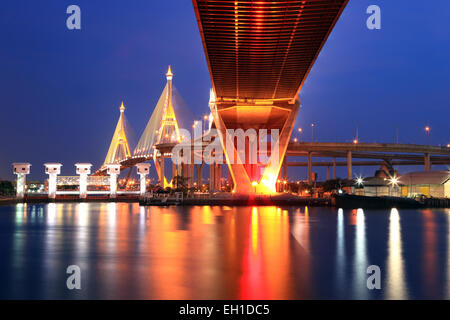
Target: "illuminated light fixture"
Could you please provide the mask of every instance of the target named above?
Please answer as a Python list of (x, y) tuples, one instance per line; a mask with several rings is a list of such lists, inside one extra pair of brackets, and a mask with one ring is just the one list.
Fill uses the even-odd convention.
[(255, 187), (259, 184), (255, 181), (253, 181), (252, 184), (253, 187)]
[(393, 186), (394, 186), (398, 185), (399, 179), (398, 181), (398, 177), (394, 176), (393, 178), (392, 176), (389, 180), (389, 184)]
[(294, 142), (297, 142), (297, 138), (294, 138)]
[(299, 128), (298, 131), (300, 133), (303, 131), (302, 128)]
[(356, 140), (355, 138), (353, 141), (354, 144), (357, 144), (358, 142), (357, 138)]
[(428, 126), (426, 126), (425, 129), (425, 131), (429, 132), (430, 131), (430, 127)]
[(356, 180), (356, 184), (361, 186), (362, 185), (364, 184), (364, 179), (361, 177), (357, 177)]

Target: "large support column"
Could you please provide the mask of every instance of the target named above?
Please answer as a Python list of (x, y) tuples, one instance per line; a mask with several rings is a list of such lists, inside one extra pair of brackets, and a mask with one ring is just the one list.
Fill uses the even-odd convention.
[(173, 161), (172, 164), (172, 182), (173, 180), (178, 174), (177, 170), (177, 166)]
[(188, 166), (188, 187), (191, 188), (193, 187), (194, 177), (194, 164), (192, 163), (191, 162)]
[(209, 165), (209, 189), (210, 193), (215, 191), (215, 164), (213, 163)]
[(221, 164), (216, 164), (216, 178), (215, 176), (216, 184), (216, 190), (220, 191), (221, 189)]
[(196, 164), (196, 179), (197, 187), (200, 188), (201, 188), (202, 184), (202, 170), (204, 163), (200, 164), (202, 165)]
[(425, 153), (424, 157), (425, 171), (427, 172), (431, 170), (431, 162), (430, 155), (429, 153)]
[(160, 163), (159, 161), (160, 170), (159, 175), (160, 179), (159, 184), (161, 188), (165, 188), (165, 160), (164, 155), (163, 157), (162, 153), (159, 159)]
[[(216, 101), (215, 94), (212, 89), (210, 97), (210, 108), (220, 139), (225, 155), (229, 171), (233, 178), (234, 192), (240, 194), (270, 194), (276, 192), (276, 182), (283, 162), (300, 105), (300, 100), (273, 101), (267, 100), (254, 102), (250, 101)], [(246, 130), (253, 129), (259, 134), (259, 129), (268, 129), (271, 136), (269, 149), (262, 170), (252, 171), (253, 166), (247, 158), (243, 159), (242, 154), (238, 152), (239, 145), (235, 140), (236, 135), (230, 134), (228, 130), (236, 130), (239, 129)], [(246, 148), (250, 147), (258, 149), (261, 145), (251, 145), (245, 141)], [(253, 181), (257, 181), (257, 186), (252, 185)], [(261, 114), (266, 114), (267, 118), (261, 117)], [(277, 119), (277, 125), (273, 119)]]
[(286, 181), (287, 181), (287, 161), (286, 156), (283, 161), (283, 180)]
[(307, 160), (308, 164), (308, 184), (312, 184), (313, 183), (312, 170), (312, 152), (308, 152), (308, 162)]
[(348, 180), (352, 180), (352, 153), (353, 152), (349, 151), (347, 153), (347, 178)]
[(337, 168), (336, 161), (336, 157), (334, 157), (333, 160), (333, 179), (336, 179), (337, 178), (336, 171), (336, 166)]
[(110, 178), (110, 198), (116, 198), (117, 196), (117, 179), (120, 173), (120, 164), (108, 164), (106, 165), (107, 169), (107, 173), (109, 174)]
[(26, 177), (30, 172), (31, 163), (13, 163), (13, 168), (14, 174), (17, 174), (16, 197), (19, 199), (23, 199), (25, 195)]
[(145, 195), (146, 191), (146, 177), (149, 173), (150, 168), (150, 164), (148, 163), (140, 163), (136, 165), (137, 169), (137, 173), (139, 174), (140, 178), (140, 194), (141, 196)]
[(48, 197), (51, 199), (55, 199), (56, 197), (57, 181), (57, 175), (60, 174), (62, 164), (58, 163), (47, 163), (43, 165), (45, 166), (45, 173), (49, 175), (48, 184)]
[(76, 173), (80, 176), (79, 189), (79, 197), (84, 200), (87, 196), (87, 178), (90, 173), (91, 175), (91, 170), (92, 164), (90, 163), (77, 163), (75, 164), (76, 168)]

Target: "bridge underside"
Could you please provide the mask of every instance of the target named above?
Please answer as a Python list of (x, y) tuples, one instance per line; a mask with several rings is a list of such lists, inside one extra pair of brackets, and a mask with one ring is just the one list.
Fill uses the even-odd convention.
[[(210, 107), (227, 158), (227, 163), (234, 181), (235, 193), (271, 193), (275, 191), (276, 182), (297, 115), (300, 103), (298, 97), (299, 92), (321, 49), (346, 5), (349, 0), (285, 0), (281, 1), (225, 0), (192, 0), (195, 10), (212, 82), (213, 92)], [(225, 135), (226, 129), (256, 129), (279, 130), (279, 138), (276, 144), (278, 154), (271, 154), (267, 165), (250, 163), (247, 155), (243, 164), (236, 163), (236, 158), (230, 159), (230, 151), (236, 151), (237, 145)], [(245, 155), (250, 151), (249, 141), (245, 148)]]

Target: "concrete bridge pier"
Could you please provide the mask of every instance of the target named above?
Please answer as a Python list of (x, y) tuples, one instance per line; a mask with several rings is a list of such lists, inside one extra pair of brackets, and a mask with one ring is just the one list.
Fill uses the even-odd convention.
[(165, 158), (162, 153), (159, 159), (159, 184), (161, 188), (165, 188), (165, 182), (164, 184), (165, 176)]
[(347, 153), (347, 178), (348, 180), (352, 180), (352, 153), (353, 152), (349, 151)]
[(76, 168), (76, 173), (80, 176), (79, 189), (79, 195), (80, 199), (85, 199), (87, 196), (87, 177), (91, 172), (92, 163), (77, 163), (75, 164)]
[(312, 152), (308, 152), (308, 184), (312, 184), (313, 180), (312, 173)]
[(220, 191), (221, 189), (221, 164), (216, 164), (215, 180), (216, 186), (216, 190)]
[(194, 179), (194, 164), (192, 163), (191, 162), (188, 166), (188, 188), (192, 188), (193, 187)]
[(117, 196), (117, 179), (120, 173), (120, 169), (121, 165), (119, 164), (108, 164), (106, 165), (107, 169), (107, 172), (110, 177), (110, 198), (116, 198)]
[(30, 170), (31, 164), (29, 163), (13, 163), (13, 168), (14, 174), (17, 174), (16, 197), (19, 199), (23, 199), (25, 195), (26, 175), (30, 174)]
[(336, 157), (334, 157), (333, 160), (333, 179), (336, 179), (336, 166), (337, 168), (336, 161)]
[(424, 161), (425, 171), (427, 172), (431, 170), (431, 162), (430, 155), (429, 153), (425, 153), (424, 157)]
[(204, 163), (200, 164), (196, 164), (196, 179), (197, 187), (200, 188), (201, 188), (202, 184), (202, 170)]
[(140, 178), (140, 194), (141, 196), (145, 195), (146, 191), (146, 177), (149, 173), (150, 169), (150, 164), (148, 163), (140, 163), (136, 165), (137, 169), (137, 173), (139, 174)]
[(216, 185), (215, 180), (215, 164), (213, 163), (212, 162), (209, 166), (209, 189), (210, 193), (214, 192), (215, 190)]
[(62, 164), (58, 163), (47, 163), (43, 165), (45, 166), (45, 173), (49, 175), (48, 184), (48, 197), (51, 199), (55, 199), (56, 197), (57, 183), (57, 175), (60, 174)]

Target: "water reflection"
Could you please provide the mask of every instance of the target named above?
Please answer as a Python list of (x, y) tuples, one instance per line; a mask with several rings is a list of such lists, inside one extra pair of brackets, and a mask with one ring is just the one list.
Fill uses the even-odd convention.
[(386, 285), (386, 299), (407, 299), (407, 286), (405, 281), (404, 260), (402, 250), (402, 241), (400, 219), (399, 211), (394, 208), (391, 211), (389, 221), (389, 238), (388, 249), (387, 270), (386, 274), (387, 278)]
[(335, 270), (337, 282), (337, 288), (339, 293), (343, 293), (345, 289), (344, 287), (346, 282), (345, 275), (346, 277), (346, 266), (345, 243), (345, 229), (344, 214), (343, 209), (339, 208), (337, 216), (337, 226), (336, 249), (336, 265)]
[(361, 299), (367, 299), (368, 295), (367, 284), (367, 268), (369, 265), (367, 259), (366, 231), (365, 218), (363, 209), (358, 209), (354, 214), (356, 221), (355, 248), (355, 252), (353, 265), (354, 281), (354, 298)]
[(431, 210), (427, 209), (422, 212), (423, 222), (423, 241), (424, 245), (423, 252), (423, 259), (422, 257), (424, 274), (426, 275), (423, 279), (424, 292), (427, 298), (432, 298), (437, 296), (438, 294), (437, 290), (438, 286), (438, 276), (437, 241), (436, 237), (437, 231), (437, 227), (434, 214)]
[[(361, 210), (347, 211), (324, 208), (234, 207), (141, 207), (137, 204), (117, 203), (87, 203), (71, 204), (51, 203), (47, 205), (34, 205), (18, 204), (12, 207), (0, 207), (0, 224), (3, 228), (1, 250), (3, 255), (0, 267), (0, 298), (94, 298), (183, 299), (263, 299), (352, 298), (363, 299), (375, 297), (366, 287), (367, 269), (370, 262), (386, 261), (383, 298), (402, 299), (410, 297), (448, 297), (450, 280), (450, 211), (365, 211)], [(65, 287), (67, 265), (80, 265), (83, 275), (81, 293), (70, 292)], [(378, 224), (378, 230), (388, 230), (387, 241), (380, 241), (379, 235), (371, 231), (372, 224)], [(413, 285), (406, 285), (406, 265), (413, 276)], [(417, 251), (417, 242), (408, 243), (409, 239), (420, 239), (424, 251)], [(447, 228), (439, 227), (438, 221), (445, 221)], [(447, 263), (446, 268), (439, 268), (439, 262)], [(407, 229), (408, 222), (418, 228)], [(439, 244), (445, 244), (445, 250), (440, 250)], [(389, 219), (378, 219), (385, 214)]]

